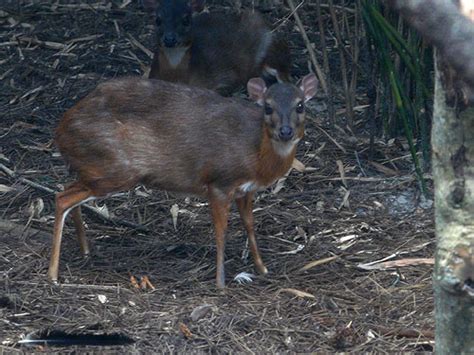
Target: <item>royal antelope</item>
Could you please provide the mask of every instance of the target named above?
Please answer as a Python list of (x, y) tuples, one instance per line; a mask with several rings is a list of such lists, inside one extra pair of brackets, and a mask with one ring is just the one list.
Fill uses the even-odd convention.
[(90, 253), (79, 206), (87, 201), (108, 196), (117, 192), (130, 189), (140, 183), (156, 188), (199, 195), (208, 198), (215, 231), (217, 250), (217, 287), (224, 288), (224, 239), (231, 202), (235, 200), (248, 235), (250, 248), (256, 268), (262, 274), (268, 273), (258, 250), (253, 225), (252, 203), (255, 191), (270, 185), (288, 171), (294, 158), (297, 144), (304, 135), (305, 103), (315, 95), (318, 81), (312, 73), (303, 78), (298, 86), (282, 82), (268, 87), (261, 78), (249, 79), (247, 86), (250, 97), (257, 105), (242, 99), (223, 97), (210, 90), (157, 80), (130, 78), (112, 80), (99, 85), (96, 89), (65, 113), (56, 131), (56, 145), (78, 179), (56, 196), (56, 211), (52, 252), (48, 275), (52, 281), (57, 281), (62, 233), (65, 217), (71, 212), (83, 254)]

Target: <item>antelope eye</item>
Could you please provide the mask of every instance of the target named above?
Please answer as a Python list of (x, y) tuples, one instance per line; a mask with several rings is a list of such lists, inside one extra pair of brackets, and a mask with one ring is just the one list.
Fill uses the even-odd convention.
[(267, 115), (271, 115), (273, 113), (273, 109), (270, 105), (266, 103), (264, 107), (265, 114)]
[(183, 16), (182, 23), (185, 26), (189, 26), (191, 22), (190, 17), (191, 16), (185, 16), (184, 18)]
[(159, 26), (161, 25), (161, 21), (162, 22), (160, 17), (158, 15), (155, 20), (155, 22), (156, 26), (160, 27)]
[(302, 113), (304, 112), (304, 106), (303, 102), (299, 102), (296, 107), (296, 112), (301, 114)]

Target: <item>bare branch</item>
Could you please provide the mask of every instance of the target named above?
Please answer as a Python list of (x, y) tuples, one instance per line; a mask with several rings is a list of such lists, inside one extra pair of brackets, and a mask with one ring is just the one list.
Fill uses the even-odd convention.
[(435, 46), (439, 49), (443, 56), (457, 72), (459, 77), (463, 79), (471, 88), (474, 88), (474, 23), (468, 17), (464, 16), (452, 1), (438, 0), (389, 0), (388, 4), (401, 13), (403, 17), (427, 39)]

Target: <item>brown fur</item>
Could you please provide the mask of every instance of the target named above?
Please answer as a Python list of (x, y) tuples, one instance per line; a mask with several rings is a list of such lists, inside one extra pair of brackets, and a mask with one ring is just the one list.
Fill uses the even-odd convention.
[(290, 168), (294, 158), (296, 149), (296, 145), (287, 157), (282, 157), (276, 153), (273, 147), (268, 129), (265, 127), (265, 133), (262, 138), (262, 141), (259, 152), (259, 162), (256, 173), (258, 183), (262, 186), (268, 186), (274, 182), (278, 178), (284, 175)]
[(149, 77), (169, 81), (185, 83), (214, 90), (226, 96), (245, 84), (250, 78), (264, 74), (264, 68), (271, 68), (278, 72), (278, 77), (285, 82), (290, 80), (290, 63), (291, 59), (287, 42), (280, 38), (275, 38), (259, 14), (255, 13), (245, 12), (241, 15), (231, 14), (226, 15), (203, 13), (194, 15), (193, 20), (191, 38), (182, 40), (186, 43), (191, 43), (188, 53), (176, 67), (171, 66), (163, 52), (169, 49), (160, 43), (154, 56)]
[(205, 195), (209, 183), (225, 190), (230, 188), (231, 182), (256, 181), (259, 185), (266, 186), (285, 173), (291, 165), (294, 152), (283, 159), (274, 152), (268, 130), (263, 130), (262, 109), (252, 104), (230, 98), (223, 98), (209, 91), (158, 81), (132, 78), (107, 81), (65, 114), (57, 129), (56, 140), (59, 149), (74, 171), (78, 171), (79, 179), (99, 197), (115, 191), (127, 189), (139, 182), (147, 183), (159, 188), (201, 195)]

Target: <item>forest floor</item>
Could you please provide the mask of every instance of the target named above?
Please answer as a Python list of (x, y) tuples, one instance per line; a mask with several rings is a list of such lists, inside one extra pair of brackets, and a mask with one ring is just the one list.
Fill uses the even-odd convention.
[[(52, 5), (50, 1), (37, 1), (30, 5), (8, 5), (0, 10), (0, 272), (0, 351), (11, 352), (29, 350), (17, 342), (27, 336), (82, 335), (85, 342), (93, 335), (103, 335), (101, 346), (68, 346), (61, 352), (217, 352), (271, 353), (276, 352), (360, 352), (433, 351), (433, 301), (431, 273), (435, 245), (432, 200), (421, 197), (405, 139), (375, 140), (373, 161), (369, 161), (369, 144), (364, 107), (366, 95), (360, 90), (354, 133), (345, 127), (342, 89), (334, 97), (338, 114), (337, 126), (331, 129), (326, 119), (327, 108), (322, 91), (308, 106), (308, 121), (305, 137), (299, 146), (297, 157), (307, 168), (302, 172), (294, 170), (276, 186), (258, 194), (254, 208), (257, 235), (262, 256), (270, 272), (266, 277), (254, 276), (253, 282), (240, 284), (233, 279), (240, 272), (254, 273), (244, 231), (234, 206), (231, 213), (226, 248), (226, 290), (215, 289), (215, 243), (206, 200), (139, 188), (93, 204), (117, 222), (104, 220), (86, 210), (84, 214), (93, 256), (83, 261), (69, 220), (66, 225), (62, 247), (59, 287), (46, 281), (54, 215), (54, 194), (46, 189), (58, 191), (72, 179), (52, 140), (55, 126), (65, 111), (103, 80), (124, 75), (143, 75), (151, 61), (148, 51), (154, 48), (153, 26), (148, 15), (134, 2), (97, 0), (92, 6), (80, 1)], [(286, 8), (266, 14), (272, 23), (288, 34), (294, 58), (293, 76), (300, 77), (308, 72), (308, 54), (291, 18)], [(299, 11), (311, 41), (318, 43), (313, 6), (302, 6)], [(131, 280), (147, 276), (155, 288), (140, 289)], [(170, 211), (175, 204), (179, 210), (176, 228)], [(121, 224), (121, 220), (148, 228), (148, 232)], [(35, 345), (33, 351), (50, 351), (49, 346)], [(394, 266), (376, 262), (381, 260), (398, 261)], [(129, 345), (112, 345), (127, 340)]]

